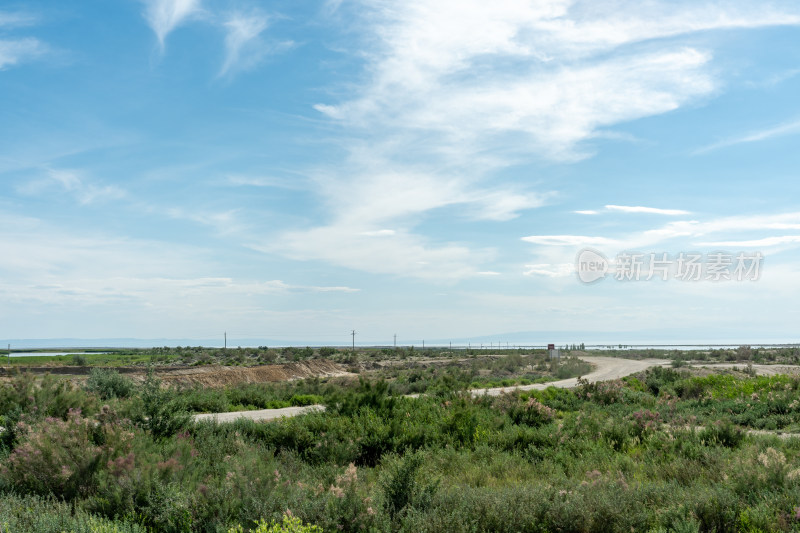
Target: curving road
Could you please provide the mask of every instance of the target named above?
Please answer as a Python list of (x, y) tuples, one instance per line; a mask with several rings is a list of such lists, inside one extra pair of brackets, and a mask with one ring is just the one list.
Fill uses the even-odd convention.
[[(667, 366), (671, 365), (671, 360), (651, 359), (633, 360), (618, 358), (595, 356), (581, 356), (580, 359), (594, 365), (594, 370), (582, 377), (590, 382), (605, 381), (617, 379), (643, 371), (654, 366)], [(483, 389), (474, 389), (470, 391), (473, 396), (480, 396), (485, 395), (496, 396), (512, 390), (543, 390), (549, 387), (566, 388), (576, 387), (578, 383), (578, 378), (571, 378), (562, 380), (539, 384)]]
[[(594, 356), (584, 356), (580, 358), (593, 365), (595, 370), (581, 377), (590, 382), (604, 381), (622, 378), (628, 375), (640, 372), (654, 366), (667, 366), (671, 364), (670, 360), (654, 359), (633, 360), (618, 358)], [(320, 404), (303, 407), (294, 407), (248, 411), (201, 414), (194, 415), (194, 421), (202, 421), (213, 420), (219, 422), (230, 422), (240, 418), (244, 418), (259, 421), (268, 421), (286, 417), (296, 416), (317, 410), (321, 411), (326, 408)], [(470, 391), (473, 396), (480, 396), (484, 395), (495, 396), (513, 390), (542, 390), (549, 387), (570, 388), (577, 386), (577, 378), (568, 379), (540, 384), (484, 389), (474, 389)]]

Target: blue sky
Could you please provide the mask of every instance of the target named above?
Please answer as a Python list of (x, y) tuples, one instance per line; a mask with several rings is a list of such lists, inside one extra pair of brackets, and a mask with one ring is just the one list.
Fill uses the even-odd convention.
[[(406, 342), (538, 331), (531, 342), (619, 337), (619, 341), (796, 342), (800, 291), (800, 149), (800, 7), (795, 1), (623, 1), (342, 0), (338, 1), (136, 0), (63, 2), (28, 0), (0, 5), (0, 337), (19, 338), (145, 338), (218, 339), (225, 330), (233, 338), (299, 339), (309, 343), (348, 342), (353, 328), (360, 343)], [(667, 254), (674, 261), (681, 252), (762, 254), (758, 280), (618, 280), (612, 275), (588, 285), (576, 276), (576, 254), (588, 246), (612, 260), (623, 252)]]

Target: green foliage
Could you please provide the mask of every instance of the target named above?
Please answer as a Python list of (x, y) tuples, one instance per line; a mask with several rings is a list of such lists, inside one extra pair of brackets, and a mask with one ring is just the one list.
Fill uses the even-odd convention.
[(134, 381), (129, 378), (112, 369), (92, 368), (88, 379), (86, 385), (88, 391), (98, 395), (101, 399), (106, 400), (117, 398), (127, 398), (131, 396), (135, 389)]
[[(796, 381), (791, 378), (691, 378), (669, 368), (616, 382), (476, 398), (458, 391), (466, 379), (481, 379), (462, 367), (414, 369), (402, 373), (403, 384), (367, 381), (337, 386), (318, 380), (212, 389), (163, 389), (153, 375), (127, 398), (118, 395), (97, 411), (100, 387), (74, 388), (52, 377), (17, 376), (0, 386), (0, 437), (6, 445), (0, 452), (0, 487), (17, 506), (34, 506), (41, 520), (0, 501), (0, 527), (14, 531), (142, 531), (281, 531), (308, 527), (310, 531), (566, 531), (772, 531), (797, 529), (800, 500), (800, 446), (796, 440), (747, 435), (743, 428), (766, 423), (794, 427), (800, 420)], [(186, 406), (211, 408), (316, 402), (323, 398), (329, 410), (265, 424), (244, 419), (231, 423), (172, 424), (172, 416)], [(407, 398), (392, 393), (419, 382), (441, 394)], [(518, 365), (518, 358), (477, 361), (475, 371), (486, 375), (489, 366)], [(87, 408), (80, 413), (68, 411), (70, 403)]]
[(608, 405), (621, 402), (623, 398), (623, 383), (621, 380), (590, 382), (579, 377), (578, 381), (579, 387), (576, 392), (580, 398), (602, 405)]
[[(251, 529), (252, 533), (323, 533), (323, 529), (315, 525), (305, 524), (298, 518), (285, 515), (280, 523), (276, 522), (269, 522), (262, 520), (257, 523), (255, 529)], [(244, 531), (241, 525), (236, 527), (229, 529), (228, 533), (243, 533)]]
[(412, 507), (422, 511), (429, 505), (438, 488), (438, 480), (424, 485), (418, 481), (419, 470), (424, 460), (424, 454), (417, 452), (390, 460), (389, 464), (381, 481), (381, 487), (383, 495), (385, 508), (391, 520), (396, 520), (401, 513), (406, 512)]
[(79, 410), (71, 410), (66, 420), (49, 417), (32, 424), (18, 422), (18, 443), (0, 470), (0, 477), (5, 484), (20, 492), (42, 495), (53, 495), (60, 498), (72, 499), (89, 495), (93, 489), (96, 473), (115, 452), (115, 445), (119, 445), (122, 438), (122, 428), (116, 425), (104, 425), (82, 416)]
[(66, 419), (70, 410), (74, 409), (90, 414), (96, 411), (96, 400), (70, 382), (48, 374), (38, 380), (33, 374), (21, 373), (14, 376), (9, 383), (0, 384), (0, 424), (4, 429), (0, 433), (0, 450), (13, 448), (19, 433), (19, 423), (24, 421), (30, 423), (49, 417)]
[(655, 396), (659, 395), (660, 391), (666, 387), (671, 386), (681, 378), (681, 374), (671, 368), (655, 367), (654, 368), (648, 369), (644, 381), (646, 387), (649, 392)]
[(3, 532), (16, 533), (145, 533), (145, 529), (139, 525), (118, 519), (114, 520), (105, 519), (88, 513), (80, 509), (75, 509), (69, 504), (51, 497), (27, 496), (20, 496), (13, 493), (0, 494), (0, 528)]
[(165, 533), (187, 533), (192, 531), (192, 517), (190, 509), (190, 501), (187, 494), (182, 490), (177, 483), (157, 483), (147, 496), (143, 512), (144, 522), (152, 528)]
[(190, 415), (180, 401), (175, 398), (173, 392), (161, 388), (161, 383), (154, 373), (151, 366), (148, 370), (146, 379), (141, 388), (141, 413), (136, 418), (140, 426), (148, 430), (156, 438), (164, 438), (172, 436), (186, 428), (190, 421)]
[(319, 355), (322, 357), (330, 357), (336, 354), (336, 349), (335, 349), (331, 347), (321, 347), (319, 350)]
[(745, 436), (744, 432), (740, 429), (732, 424), (729, 420), (718, 420), (706, 426), (706, 428), (700, 432), (700, 438), (705, 441), (718, 445), (730, 448), (736, 448), (741, 444)]
[(508, 413), (512, 421), (516, 424), (524, 424), (529, 426), (536, 427), (549, 423), (555, 419), (556, 415), (556, 411), (544, 405), (532, 397), (520, 405), (515, 405)]
[(582, 376), (590, 372), (592, 368), (592, 365), (574, 356), (570, 356), (563, 359), (555, 370), (555, 376), (559, 379), (565, 379)]
[(340, 415), (351, 416), (355, 414), (363, 408), (371, 409), (385, 413), (391, 411), (395, 404), (395, 399), (389, 395), (389, 388), (388, 383), (382, 380), (373, 383), (361, 377), (360, 376), (358, 389), (354, 392), (341, 393), (334, 395), (326, 401), (326, 407), (327, 409)]

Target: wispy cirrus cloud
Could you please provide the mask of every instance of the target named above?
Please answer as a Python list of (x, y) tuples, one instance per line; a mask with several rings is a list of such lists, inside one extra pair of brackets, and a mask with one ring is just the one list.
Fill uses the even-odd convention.
[[(633, 231), (619, 231), (612, 235), (534, 235), (522, 237), (522, 241), (536, 245), (533, 256), (538, 263), (526, 266), (525, 275), (543, 275), (553, 277), (562, 277), (571, 274), (575, 253), (582, 247), (597, 248), (610, 257), (622, 251), (633, 250), (650, 253), (704, 249), (755, 249), (771, 253), (800, 247), (800, 236), (796, 233), (800, 228), (800, 211), (767, 215), (742, 215), (712, 218), (707, 220), (679, 220), (649, 229)], [(792, 232), (776, 236), (775, 232)], [(743, 239), (744, 235), (753, 237)]]
[(41, 57), (49, 51), (48, 45), (35, 38), (28, 37), (19, 39), (0, 39), (0, 70), (4, 70), (10, 67)]
[(233, 186), (289, 189), (298, 190), (305, 189), (309, 187), (307, 180), (302, 175), (292, 179), (272, 176), (227, 175), (225, 179), (226, 184)]
[(540, 245), (551, 246), (594, 246), (615, 245), (619, 243), (619, 240), (604, 237), (576, 235), (533, 235), (520, 238), (526, 242)]
[(783, 236), (779, 236), (767, 237), (758, 239), (744, 240), (714, 241), (697, 243), (701, 246), (712, 247), (728, 247), (757, 248), (763, 248), (772, 247), (789, 244), (796, 244), (800, 243), (800, 235), (787, 235)]
[(16, 28), (34, 25), (39, 19), (39, 17), (30, 12), (12, 11), (0, 11), (0, 29)]
[[(0, 38), (0, 71), (40, 57), (48, 53), (51, 49), (47, 44), (36, 38), (27, 36), (8, 36)], [(27, 12), (18, 12), (0, 11), (0, 31), (13, 29), (35, 25), (39, 18), (34, 14)]]
[(186, 209), (182, 207), (171, 207), (163, 210), (170, 218), (189, 221), (204, 226), (212, 228), (218, 235), (233, 235), (246, 233), (248, 228), (247, 224), (242, 221), (238, 209), (233, 209), (224, 211), (212, 212), (205, 210), (200, 211), (192, 209)]
[(160, 48), (163, 50), (166, 38), (168, 34), (181, 24), (193, 16), (199, 13), (201, 9), (200, 0), (143, 0), (145, 4), (145, 11), (144, 15), (146, 20), (155, 34), (158, 40)]
[(640, 206), (607, 205), (604, 208), (609, 211), (628, 213), (636, 213), (653, 214), (671, 216), (687, 215), (691, 213), (685, 210), (677, 209), (668, 209)]
[[(671, 111), (701, 96), (710, 94), (719, 86), (708, 68), (712, 53), (674, 42), (676, 37), (701, 31), (800, 23), (800, 10), (788, 3), (765, 5), (753, 2), (736, 2), (724, 6), (709, 2), (665, 2), (551, 0), (533, 3), (510, 1), (493, 2), (444, 0), (434, 3), (417, 0), (399, 6), (368, 0), (359, 1), (375, 52), (368, 56), (370, 73), (357, 98), (341, 103), (317, 105), (317, 109), (332, 117), (367, 129), (377, 121), (403, 127), (438, 131), (452, 143), (509, 142), (504, 133), (516, 134), (515, 144), (536, 149), (547, 158), (566, 159), (588, 155), (576, 145), (595, 136), (602, 128), (630, 120)], [(646, 41), (654, 44), (637, 50), (625, 47)], [(665, 40), (655, 46), (655, 39)]]
[(115, 185), (104, 184), (95, 180), (89, 179), (78, 170), (58, 169), (46, 169), (44, 176), (25, 181), (16, 187), (18, 193), (29, 196), (35, 196), (54, 192), (67, 193), (73, 197), (82, 205), (88, 205), (98, 202), (121, 199), (127, 195), (125, 190)]
[(711, 235), (740, 235), (744, 232), (800, 231), (800, 211), (768, 215), (745, 215), (713, 218), (704, 221), (694, 220), (683, 220), (675, 221), (650, 229), (631, 231), (622, 231), (613, 236), (559, 235), (534, 235), (522, 237), (523, 241), (542, 246), (570, 246), (574, 247), (587, 246), (613, 246), (619, 250), (641, 248), (655, 245), (679, 238), (684, 244), (701, 246), (730, 244), (740, 242), (771, 244), (793, 243), (797, 236), (770, 236), (759, 240), (725, 239), (711, 241), (706, 238)]
[(608, 204), (610, 205), (605, 205), (603, 210), (577, 210), (572, 212), (583, 215), (597, 215), (606, 212), (616, 212), (638, 214), (652, 214), (670, 216), (688, 215), (691, 212), (680, 209), (668, 209), (643, 206), (629, 206)]
[(800, 120), (796, 120), (788, 122), (772, 127), (714, 143), (706, 146), (694, 151), (694, 155), (698, 155), (733, 146), (744, 144), (760, 142), (779, 137), (793, 135), (800, 133)]
[[(536, 158), (565, 163), (592, 156), (592, 140), (613, 137), (607, 130), (625, 122), (670, 112), (715, 94), (722, 86), (719, 69), (712, 68), (713, 50), (683, 37), (703, 32), (800, 23), (800, 8), (789, 2), (764, 4), (750, 0), (726, 4), (708, 1), (606, 1), (546, 0), (538, 2), (463, 0), (389, 2), (360, 0), (352, 3), (334, 3), (336, 21), (353, 14), (365, 63), (361, 78), (347, 84), (346, 99), (316, 104), (315, 109), (341, 127), (340, 145), (348, 155), (337, 174), (329, 172), (320, 182), (319, 193), (328, 209), (328, 222), (306, 231), (292, 232), (279, 241), (289, 256), (320, 259), (355, 268), (376, 269), (375, 265), (350, 259), (378, 255), (399, 259), (380, 268), (400, 274), (429, 275), (401, 258), (405, 246), (429, 256), (427, 266), (442, 275), (474, 275), (484, 251), (470, 249), (467, 243), (452, 244), (431, 239), (413, 229), (426, 213), (454, 206), (469, 206), (473, 218), (503, 222), (546, 203), (549, 193), (533, 192), (529, 185), (499, 178), (501, 170)], [(632, 206), (626, 212), (678, 216), (686, 211)], [(404, 229), (389, 239), (364, 239), (366, 233), (387, 227)], [(455, 258), (475, 267), (453, 268)], [(440, 269), (429, 266), (440, 259)]]
[(296, 302), (307, 302), (307, 298), (316, 299), (340, 298), (360, 292), (359, 288), (341, 284), (310, 283), (301, 279), (243, 276), (218, 272), (230, 272), (230, 259), (208, 248), (156, 239), (141, 239), (116, 236), (98, 228), (76, 230), (19, 213), (0, 213), (0, 246), (7, 254), (0, 265), (0, 297), (15, 308), (2, 317), (9, 330), (28, 336), (42, 335), (39, 324), (33, 324), (16, 313), (45, 306), (61, 314), (57, 325), (51, 331), (56, 336), (78, 336), (87, 334), (87, 324), (113, 315), (120, 323), (112, 328), (120, 336), (136, 335), (138, 328), (148, 328), (160, 336), (175, 335), (175, 331), (216, 331), (220, 326), (220, 316), (236, 316), (237, 325), (261, 332), (266, 318), (278, 330), (287, 327), (301, 315), (315, 312), (302, 308), (277, 312), (271, 309), (276, 298)]
[(234, 13), (227, 16), (222, 25), (226, 32), (225, 41), (225, 59), (219, 73), (220, 77), (233, 74), (239, 71), (247, 70), (255, 66), (270, 52), (272, 47), (263, 40), (262, 34), (268, 27), (270, 19), (267, 15), (256, 11), (249, 13)]

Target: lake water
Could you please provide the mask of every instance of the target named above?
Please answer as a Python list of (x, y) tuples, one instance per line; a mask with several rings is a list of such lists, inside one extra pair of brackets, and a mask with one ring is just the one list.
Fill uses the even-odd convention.
[[(25, 357), (48, 356), (53, 356), (76, 355), (88, 355), (87, 353), (75, 352), (16, 352), (11, 354), (11, 357)], [(106, 354), (110, 352), (90, 352), (93, 354)]]

